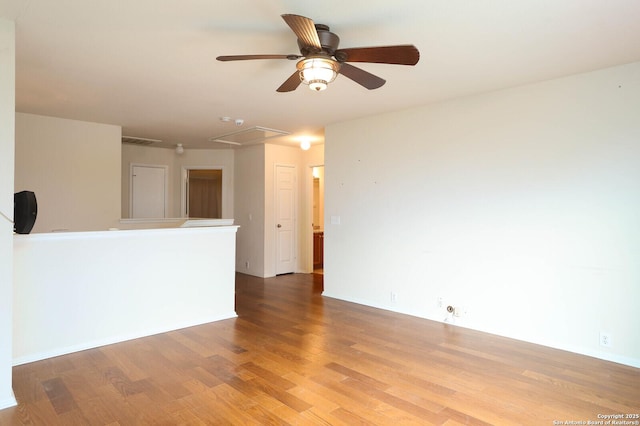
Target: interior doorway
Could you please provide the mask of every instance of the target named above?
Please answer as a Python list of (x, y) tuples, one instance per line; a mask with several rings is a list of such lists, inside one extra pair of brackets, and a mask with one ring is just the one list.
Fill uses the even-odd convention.
[(312, 259), (313, 274), (324, 274), (324, 180), (324, 166), (316, 166), (312, 168), (312, 225), (313, 232), (312, 255)]
[(223, 218), (223, 168), (200, 168), (186, 168), (183, 170), (182, 213), (182, 217), (195, 218), (217, 219)]

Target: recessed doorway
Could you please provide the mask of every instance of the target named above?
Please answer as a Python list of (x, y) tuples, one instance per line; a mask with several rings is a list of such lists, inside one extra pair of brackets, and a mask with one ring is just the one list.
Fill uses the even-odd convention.
[(324, 270), (324, 166), (312, 167), (312, 222), (313, 236), (312, 255), (313, 273), (319, 274), (323, 274)]
[(224, 173), (222, 168), (186, 168), (183, 170), (182, 201), (182, 216), (190, 218), (212, 218), (216, 219), (223, 218), (223, 183)]

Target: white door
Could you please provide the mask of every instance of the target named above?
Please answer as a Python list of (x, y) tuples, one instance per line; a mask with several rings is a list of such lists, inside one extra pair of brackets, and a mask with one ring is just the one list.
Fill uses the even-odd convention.
[(295, 243), (296, 239), (295, 226), (295, 200), (296, 178), (296, 169), (292, 166), (284, 166), (278, 165), (276, 168), (276, 274), (292, 273), (295, 269)]
[(162, 218), (166, 217), (166, 187), (167, 183), (166, 176), (167, 171), (165, 166), (132, 165), (131, 170), (131, 218)]

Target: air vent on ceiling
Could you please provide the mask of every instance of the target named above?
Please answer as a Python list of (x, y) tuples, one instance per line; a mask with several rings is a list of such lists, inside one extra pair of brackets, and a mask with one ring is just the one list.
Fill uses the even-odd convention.
[(145, 138), (130, 136), (122, 136), (122, 143), (137, 145), (151, 145), (155, 143), (159, 143), (162, 142), (161, 140)]
[(250, 128), (210, 138), (209, 141), (223, 143), (240, 146), (243, 145), (250, 145), (259, 143), (269, 139), (289, 135), (290, 132), (257, 126), (255, 126)]

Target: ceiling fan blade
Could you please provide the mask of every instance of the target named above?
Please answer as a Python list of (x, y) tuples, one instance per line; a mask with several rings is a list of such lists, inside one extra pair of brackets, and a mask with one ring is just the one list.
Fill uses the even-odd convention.
[(420, 55), (418, 49), (412, 45), (397, 45), (393, 46), (364, 47), (340, 49), (335, 52), (335, 57), (341, 62), (362, 62), (392, 64), (407, 65), (414, 65), (419, 61)]
[(296, 70), (277, 90), (277, 92), (288, 92), (296, 90), (299, 85), (300, 85), (301, 81), (298, 70), (297, 72)]
[(357, 83), (370, 90), (379, 88), (385, 84), (387, 81), (359, 68), (346, 63), (342, 63), (340, 67), (339, 73), (345, 76)]
[(296, 35), (298, 39), (302, 41), (305, 46), (313, 47), (319, 50), (323, 49), (322, 48), (314, 22), (309, 18), (303, 16), (291, 14), (283, 14), (282, 17)]
[(222, 56), (218, 56), (216, 59), (220, 61), (234, 61), (243, 60), (266, 59), (287, 59), (294, 60), (302, 57), (299, 55), (291, 55), (269, 54), (261, 54), (259, 55), (238, 55)]

